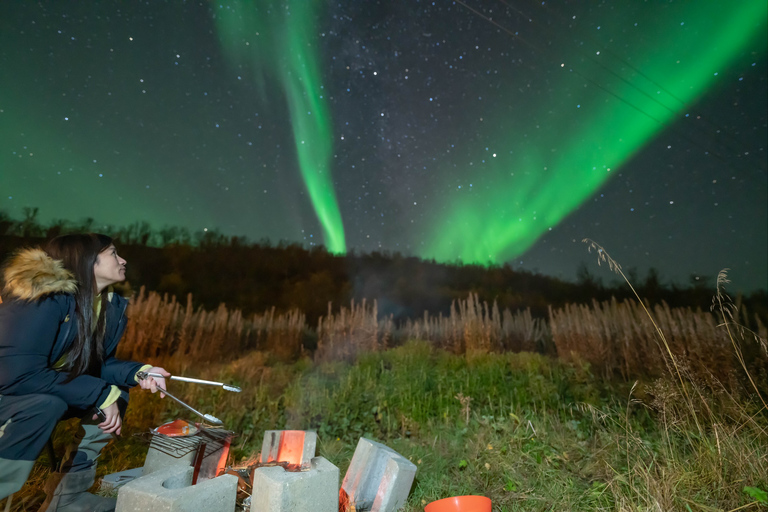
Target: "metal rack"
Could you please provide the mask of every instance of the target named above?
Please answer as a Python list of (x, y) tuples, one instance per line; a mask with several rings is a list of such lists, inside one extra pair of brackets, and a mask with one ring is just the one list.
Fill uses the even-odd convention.
[(198, 431), (194, 434), (187, 436), (169, 436), (151, 431), (134, 434), (146, 443), (151, 445), (160, 452), (175, 458), (180, 458), (194, 451), (199, 449), (200, 445), (204, 445), (203, 457), (210, 455), (220, 450), (230, 443), (235, 434), (234, 432), (215, 427), (209, 428), (200, 424), (196, 424)]

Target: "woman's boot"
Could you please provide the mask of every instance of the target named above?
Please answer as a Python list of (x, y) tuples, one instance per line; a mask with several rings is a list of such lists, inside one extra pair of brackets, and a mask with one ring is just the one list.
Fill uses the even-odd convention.
[(34, 460), (29, 461), (21, 460), (11, 460), (0, 458), (0, 501), (20, 490), (26, 481), (29, 474), (35, 462)]
[(46, 501), (42, 505), (38, 512), (110, 512), (115, 510), (116, 499), (97, 496), (88, 492), (94, 482), (96, 470), (92, 467), (86, 470), (66, 473), (52, 472), (45, 484), (44, 489), (47, 495)]

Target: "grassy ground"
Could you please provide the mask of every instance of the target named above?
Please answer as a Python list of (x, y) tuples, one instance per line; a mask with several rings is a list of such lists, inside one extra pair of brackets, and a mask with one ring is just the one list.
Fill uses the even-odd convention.
[[(314, 363), (304, 358), (293, 364), (272, 364), (264, 354), (256, 351), (225, 365), (185, 367), (169, 362), (172, 372), (229, 382), (243, 387), (241, 394), (175, 382), (171, 387), (178, 396), (200, 410), (215, 415), (238, 435), (232, 451), (233, 464), (259, 453), (263, 430), (289, 428), (317, 430), (318, 453), (340, 467), (342, 478), (360, 436), (380, 440), (414, 462), (419, 469), (405, 510), (418, 512), (430, 501), (454, 495), (479, 494), (492, 498), (495, 511), (559, 511), (570, 510), (663, 511), (755, 510), (765, 506), (768, 483), (768, 414), (756, 395), (701, 383), (685, 376), (646, 382), (609, 383), (593, 375), (586, 363), (566, 362), (529, 352), (496, 354), (469, 352), (459, 357), (423, 342), (410, 342), (401, 347), (360, 356), (354, 364), (343, 362)], [(109, 473), (142, 465), (147, 446), (140, 434), (168, 420), (189, 415), (168, 399), (133, 391), (121, 442), (107, 447), (98, 474)], [(35, 510), (42, 498), (42, 483), (47, 473), (44, 455), (24, 489), (15, 496), (11, 510)], [(68, 424), (57, 428), (56, 445), (62, 451), (76, 424)]]

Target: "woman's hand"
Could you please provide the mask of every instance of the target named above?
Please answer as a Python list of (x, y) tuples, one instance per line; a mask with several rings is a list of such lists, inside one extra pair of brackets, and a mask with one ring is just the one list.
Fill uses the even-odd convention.
[[(138, 382), (142, 389), (149, 389), (153, 393), (158, 391), (157, 387), (159, 386), (164, 389), (167, 389), (165, 378), (170, 376), (171, 374), (162, 367), (153, 367), (146, 371), (149, 373), (154, 373), (163, 375), (164, 377), (149, 377)], [(161, 392), (160, 396), (164, 399), (165, 394)]]
[[(97, 425), (105, 433), (115, 433), (120, 436), (122, 423), (119, 408), (116, 402), (101, 410), (106, 419)], [(97, 419), (99, 414), (95, 414), (92, 419)]]

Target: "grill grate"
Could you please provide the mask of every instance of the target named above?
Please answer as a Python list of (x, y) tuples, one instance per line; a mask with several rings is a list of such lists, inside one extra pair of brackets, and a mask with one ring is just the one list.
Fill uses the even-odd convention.
[(151, 445), (160, 452), (178, 459), (196, 450), (201, 443), (205, 445), (205, 451), (203, 456), (207, 456), (229, 445), (230, 441), (234, 436), (234, 432), (219, 428), (213, 427), (209, 428), (197, 423), (196, 425), (199, 430), (195, 434), (188, 436), (169, 436), (151, 431), (134, 434), (144, 442)]

